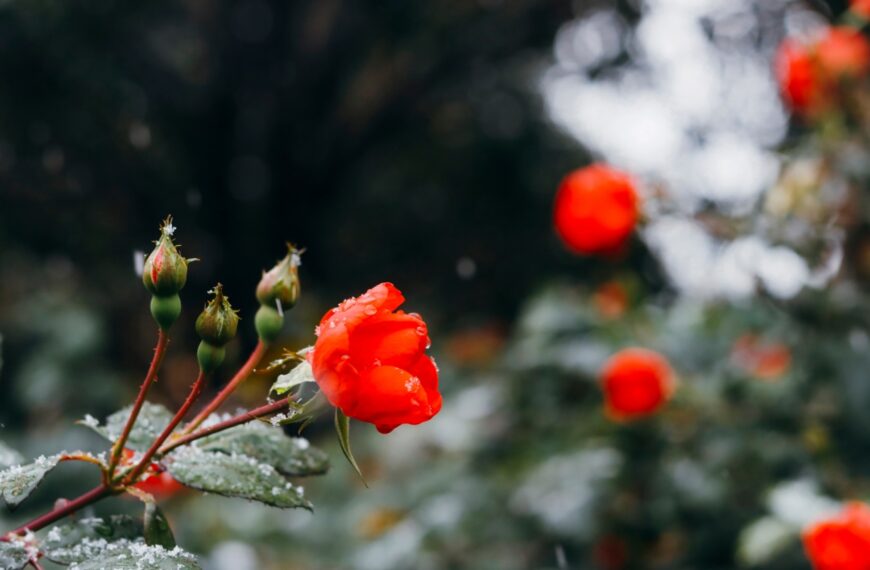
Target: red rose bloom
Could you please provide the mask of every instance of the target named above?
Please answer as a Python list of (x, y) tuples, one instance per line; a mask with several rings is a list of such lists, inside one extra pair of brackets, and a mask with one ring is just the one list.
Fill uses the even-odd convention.
[(782, 94), (784, 98), (795, 112), (803, 114), (808, 113), (818, 96), (816, 92), (818, 84), (812, 58), (807, 47), (793, 40), (788, 39), (783, 42), (779, 48), (776, 60), (776, 72)]
[(656, 352), (639, 348), (627, 348), (613, 355), (605, 364), (601, 373), (601, 383), (604, 394), (606, 411), (610, 417), (619, 420), (628, 420), (647, 416), (657, 411), (671, 396), (676, 386), (674, 374), (667, 360)]
[(803, 542), (806, 553), (816, 570), (870, 570), (870, 507), (864, 504), (855, 502), (850, 504), (838, 515), (815, 524), (806, 529), (803, 534)]
[(427, 421), (441, 410), (442, 399), (438, 389), (438, 372), (433, 359), (424, 353), (430, 343), (426, 324), (419, 315), (395, 311), (404, 301), (403, 294), (390, 283), (381, 283), (357, 298), (348, 299), (325, 315), (317, 329), (318, 339), (308, 357), (316, 380), (328, 401), (349, 417), (374, 424), (381, 433), (388, 433), (401, 424), (417, 424)]
[(620, 250), (633, 232), (638, 218), (638, 198), (633, 181), (629, 176), (602, 164), (596, 164), (574, 171), (564, 178), (558, 189), (555, 201), (554, 222), (557, 233), (570, 250), (581, 254), (611, 254)]
[(776, 62), (776, 72), (784, 98), (795, 112), (804, 115), (812, 115), (826, 110), (836, 103), (838, 83), (844, 79), (852, 79), (864, 75), (870, 68), (870, 43), (859, 31), (845, 27), (835, 27), (828, 29), (820, 39), (811, 44), (804, 44), (791, 39), (784, 41), (779, 50)]

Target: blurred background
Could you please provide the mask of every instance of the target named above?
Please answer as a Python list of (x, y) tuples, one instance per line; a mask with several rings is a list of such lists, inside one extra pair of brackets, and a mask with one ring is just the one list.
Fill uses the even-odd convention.
[[(103, 417), (134, 397), (156, 336), (133, 258), (149, 250), (164, 216), (173, 214), (183, 254), (198, 258), (182, 296), (186, 308), (152, 399), (177, 406), (195, 375), (193, 320), (211, 285), (220, 280), (244, 319), (227, 360), (240, 363), (257, 340), (252, 325), (259, 274), (283, 255), (285, 240), (303, 246), (302, 297), (285, 332), (287, 346), (310, 345), (313, 326), (328, 307), (381, 281), (393, 281), (430, 324), (446, 402), (442, 413), (427, 425), (381, 437), (368, 425), (354, 425), (355, 452), (373, 487), (364, 489), (338, 453), (329, 421), (311, 426), (305, 435), (331, 452), (333, 472), (306, 484), (316, 513), (284, 512), (237, 500), (177, 495), (165, 504), (181, 544), (202, 555), (209, 569), (638, 568), (808, 568), (794, 529), (841, 499), (867, 491), (870, 389), (860, 374), (870, 342), (861, 314), (864, 286), (859, 278), (829, 294), (855, 244), (823, 217), (779, 226), (759, 219), (760, 204), (782, 176), (784, 152), (809, 138), (781, 102), (771, 62), (783, 37), (810, 34), (845, 12), (846, 1), (750, 0), (505, 0), (349, 2), (337, 0), (142, 2), (0, 2), (0, 439), (31, 455), (66, 448), (100, 448), (100, 441), (71, 422), (87, 413)], [(651, 196), (644, 226), (622, 259), (577, 258), (565, 249), (552, 230), (552, 198), (564, 174), (597, 159), (635, 173)], [(664, 351), (690, 389), (661, 420), (639, 426), (615, 426), (602, 415), (594, 375), (612, 351), (634, 343)], [(4, 527), (93, 484), (89, 469), (64, 465), (20, 512), (0, 514)], [(748, 381), (760, 373), (734, 353), (734, 342), (748, 334), (782, 348), (788, 358), (773, 382)], [(261, 402), (271, 378), (251, 381), (236, 399), (240, 405)], [(118, 500), (99, 509), (135, 508)]]

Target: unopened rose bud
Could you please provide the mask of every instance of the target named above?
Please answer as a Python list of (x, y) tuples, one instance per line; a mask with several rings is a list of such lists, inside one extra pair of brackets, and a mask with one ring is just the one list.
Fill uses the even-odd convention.
[(222, 346), (215, 346), (210, 344), (205, 341), (200, 341), (197, 351), (197, 359), (199, 367), (203, 373), (210, 374), (222, 364), (225, 356), (225, 348)]
[(280, 335), (284, 322), (283, 315), (278, 312), (275, 308), (263, 304), (258, 310), (255, 316), (255, 327), (258, 335), (261, 340), (268, 343), (273, 341)]
[(143, 282), (146, 288), (155, 296), (164, 297), (175, 295), (181, 290), (186, 281), (188, 260), (181, 256), (172, 240), (172, 235), (175, 229), (169, 216), (161, 228), (161, 235), (155, 247), (145, 260), (143, 275)]
[(153, 295), (150, 304), (151, 315), (154, 319), (163, 330), (169, 329), (179, 316), (181, 312), (181, 301), (179, 296), (176, 294), (163, 297)]
[(214, 296), (208, 303), (197, 319), (195, 325), (196, 331), (202, 340), (216, 347), (222, 347), (236, 335), (239, 319), (237, 312), (232, 307), (228, 298), (223, 293), (222, 285), (218, 283), (212, 291)]
[(298, 268), (301, 263), (301, 251), (291, 244), (288, 244), (288, 254), (270, 270), (264, 273), (256, 289), (256, 296), (261, 305), (278, 308), (279, 312), (294, 306), (300, 294), (300, 282), (298, 274)]

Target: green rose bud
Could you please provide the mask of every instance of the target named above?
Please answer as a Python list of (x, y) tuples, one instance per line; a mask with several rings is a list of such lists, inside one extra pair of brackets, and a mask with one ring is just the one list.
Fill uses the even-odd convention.
[(163, 297), (153, 296), (150, 303), (150, 308), (152, 316), (157, 323), (164, 331), (169, 329), (179, 316), (182, 308), (180, 298), (177, 294)]
[(237, 312), (232, 307), (228, 298), (223, 293), (222, 285), (218, 283), (212, 291), (214, 296), (208, 303), (197, 319), (195, 324), (196, 332), (204, 342), (216, 347), (222, 347), (236, 335), (239, 319)]
[(162, 297), (176, 295), (186, 283), (188, 260), (181, 256), (171, 237), (175, 230), (170, 215), (164, 222), (161, 228), (161, 236), (157, 242), (155, 247), (146, 259), (142, 276), (144, 285), (153, 295)]
[(255, 327), (258, 335), (261, 340), (268, 343), (273, 341), (278, 337), (282, 330), (284, 321), (283, 316), (274, 308), (263, 304), (258, 310), (255, 316)]
[(218, 347), (210, 344), (205, 341), (201, 341), (197, 350), (197, 359), (199, 366), (203, 373), (210, 374), (222, 364), (225, 354), (225, 350), (223, 346)]
[(256, 296), (261, 305), (277, 308), (280, 303), (280, 310), (292, 308), (298, 300), (300, 293), (300, 282), (298, 274), (298, 268), (301, 263), (301, 251), (291, 244), (287, 244), (288, 254), (270, 270), (264, 273), (256, 289)]

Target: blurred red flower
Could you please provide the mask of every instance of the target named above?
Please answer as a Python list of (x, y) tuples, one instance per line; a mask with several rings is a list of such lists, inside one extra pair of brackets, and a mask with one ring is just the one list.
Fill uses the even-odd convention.
[(816, 570), (870, 570), (870, 507), (862, 503), (854, 502), (847, 505), (843, 511), (836, 516), (817, 523), (806, 529), (803, 534), (803, 542), (806, 553)]
[(554, 222), (557, 233), (569, 249), (576, 253), (609, 255), (621, 250), (633, 231), (638, 219), (639, 200), (634, 183), (628, 175), (602, 164), (595, 164), (574, 171), (563, 179), (557, 191), (554, 212)]
[(788, 347), (777, 341), (767, 341), (754, 334), (749, 333), (741, 336), (736, 340), (733, 346), (731, 356), (734, 363), (751, 374), (761, 379), (772, 380), (779, 378), (789, 370), (791, 363), (791, 353)]
[(831, 27), (820, 38), (813, 43), (803, 43), (793, 39), (787, 39), (780, 46), (776, 60), (776, 72), (783, 96), (796, 113), (807, 116), (816, 115), (830, 108), (836, 103), (836, 90), (840, 80), (857, 78), (865, 74), (870, 68), (870, 42), (856, 29), (845, 27)]
[(166, 470), (143, 479), (140, 483), (135, 485), (135, 488), (150, 494), (159, 499), (165, 498), (174, 495), (186, 488), (171, 476)]
[[(186, 488), (171, 476), (171, 475), (156, 463), (152, 463), (145, 473), (145, 477), (133, 487), (139, 490), (152, 495), (156, 498), (161, 499), (171, 496)], [(122, 457), (121, 465), (125, 467), (132, 466), (136, 461), (135, 452), (130, 449), (124, 449)]]
[(427, 326), (419, 315), (395, 310), (405, 301), (401, 292), (390, 283), (381, 283), (357, 298), (348, 299), (324, 315), (317, 329), (318, 340), (308, 357), (316, 380), (328, 401), (349, 417), (374, 424), (381, 433), (388, 433), (401, 424), (417, 424), (427, 421), (441, 410), (442, 399), (438, 389), (438, 371), (433, 359), (424, 353), (430, 344)]
[(612, 419), (625, 420), (635, 419), (655, 413), (672, 395), (676, 387), (675, 376), (667, 360), (655, 351), (639, 348), (627, 348), (613, 355), (605, 364), (600, 375), (600, 379), (605, 399), (606, 412)]
[(854, 13), (866, 19), (870, 19), (870, 0), (851, 0), (850, 5), (850, 10)]
[(609, 281), (600, 285), (595, 291), (593, 295), (593, 302), (595, 307), (601, 316), (607, 319), (613, 319), (621, 317), (628, 309), (629, 301), (629, 297), (628, 293), (623, 285), (617, 281)]

